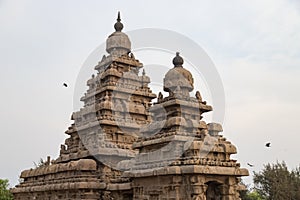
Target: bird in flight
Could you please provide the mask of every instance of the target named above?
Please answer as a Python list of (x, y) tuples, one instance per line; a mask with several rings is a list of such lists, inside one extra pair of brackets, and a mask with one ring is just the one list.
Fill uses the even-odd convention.
[(253, 164), (247, 163), (248, 166), (253, 167), (255, 166)]
[(271, 143), (269, 142), (264, 145), (267, 147), (271, 147)]
[(63, 83), (64, 88), (65, 87), (68, 87), (67, 83)]

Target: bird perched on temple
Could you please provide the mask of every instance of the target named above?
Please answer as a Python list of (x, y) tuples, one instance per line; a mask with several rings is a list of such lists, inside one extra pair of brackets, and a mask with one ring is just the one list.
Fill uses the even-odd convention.
[(271, 143), (269, 142), (264, 145), (267, 147), (271, 147)]
[(248, 166), (253, 167), (255, 166), (253, 164), (247, 163)]
[(65, 87), (68, 87), (67, 83), (63, 83), (64, 88)]

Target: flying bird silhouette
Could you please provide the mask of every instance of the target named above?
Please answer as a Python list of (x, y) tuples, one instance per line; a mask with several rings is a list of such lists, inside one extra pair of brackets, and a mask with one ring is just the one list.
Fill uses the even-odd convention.
[(269, 142), (264, 145), (267, 147), (271, 147), (271, 143)]
[(67, 87), (69, 86), (65, 83), (63, 83), (64, 88), (65, 87)]
[(253, 167), (255, 166), (253, 164), (247, 163), (248, 166)]

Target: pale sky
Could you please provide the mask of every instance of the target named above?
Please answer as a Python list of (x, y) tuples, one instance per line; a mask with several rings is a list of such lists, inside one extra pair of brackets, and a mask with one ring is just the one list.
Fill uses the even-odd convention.
[[(264, 164), (284, 160), (290, 168), (295, 168), (300, 162), (299, 128), (300, 120), (300, 3), (296, 0), (216, 1), (174, 1), (143, 0), (121, 1), (100, 1), (52, 0), (46, 1), (30, 0), (24, 1), (0, 0), (0, 89), (1, 93), (0, 116), (1, 137), (0, 142), (0, 178), (6, 178), (10, 180), (11, 185), (15, 185), (22, 170), (34, 167), (33, 163), (49, 155), (53, 158), (57, 158), (60, 146), (66, 137), (64, 132), (71, 123), (70, 116), (73, 111), (73, 96), (76, 79), (82, 65), (91, 52), (105, 41), (108, 35), (112, 33), (117, 11), (121, 11), (124, 32), (147, 28), (169, 29), (184, 35), (199, 44), (207, 53), (216, 66), (223, 83), (226, 100), (226, 109), (223, 135), (238, 147), (238, 154), (233, 157), (251, 172), (261, 170)], [(273, 144), (269, 150), (264, 147), (265, 141)], [(70, 88), (62, 87), (62, 82), (67, 82)], [(247, 167), (247, 162), (256, 165), (252, 168)], [(203, 95), (210, 105), (210, 97)], [(244, 179), (247, 183), (251, 183), (251, 178)], [(194, 77), (198, 82), (200, 77)], [(195, 88), (201, 91), (205, 88)]]

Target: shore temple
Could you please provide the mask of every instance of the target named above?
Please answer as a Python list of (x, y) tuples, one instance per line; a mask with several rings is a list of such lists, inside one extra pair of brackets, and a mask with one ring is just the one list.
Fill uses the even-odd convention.
[(162, 93), (154, 94), (149, 86), (151, 76), (147, 76), (142, 64), (131, 51), (131, 42), (128, 36), (122, 31), (123, 27), (119, 13), (117, 21), (114, 25), (115, 32), (108, 36), (106, 43), (107, 54), (103, 56), (95, 67), (95, 73), (87, 82), (88, 89), (81, 99), (84, 104), (82, 108), (72, 114), (72, 123), (65, 133), (69, 136), (61, 146), (59, 157), (54, 160), (49, 159), (35, 168), (22, 171), (20, 177), (22, 181), (12, 189), (15, 200), (71, 200), (76, 199), (93, 200), (240, 200), (238, 191), (243, 188), (240, 184), (241, 177), (250, 175), (246, 169), (240, 168), (240, 164), (235, 160), (231, 159), (231, 155), (237, 153), (236, 147), (221, 135), (222, 127), (219, 123), (206, 123), (201, 114), (212, 111), (212, 107), (202, 100), (201, 93), (194, 90), (194, 80), (192, 75), (184, 66), (184, 61), (179, 53), (174, 54), (174, 58), (170, 63), (171, 69), (164, 75), (162, 90), (168, 94), (164, 97)]

